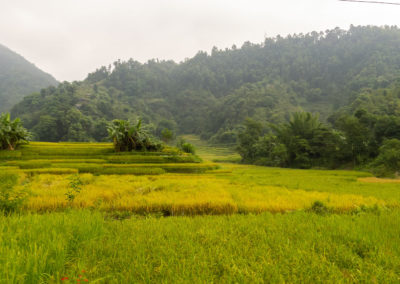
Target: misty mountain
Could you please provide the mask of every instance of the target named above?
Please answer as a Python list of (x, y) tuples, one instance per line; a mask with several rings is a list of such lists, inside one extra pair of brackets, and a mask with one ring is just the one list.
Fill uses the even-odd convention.
[(52, 76), (40, 70), (33, 64), (29, 62), (21, 56), (0, 44), (0, 112), (9, 111), (13, 105), (21, 101), (23, 97), (51, 85), (57, 85), (58, 83)]
[(152, 124), (155, 133), (166, 127), (181, 133), (194, 133), (217, 142), (232, 142), (236, 133), (247, 116), (263, 123), (271, 122), (278, 123), (287, 120), (292, 112), (303, 110), (318, 113), (324, 121), (333, 114), (356, 101), (358, 97), (367, 92), (393, 88), (398, 83), (400, 76), (400, 30), (396, 27), (352, 27), (348, 30), (335, 29), (324, 32), (316, 32), (265, 39), (261, 44), (246, 43), (242, 46), (221, 50), (214, 48), (211, 53), (200, 52), (190, 59), (180, 62), (151, 60), (144, 64), (134, 60), (118, 61), (108, 67), (102, 67), (90, 74), (84, 81), (61, 84), (57, 87), (51, 87), (26, 97), (12, 109), (12, 115), (21, 117), (28, 129), (34, 132), (37, 139), (51, 141), (69, 140), (74, 141), (101, 140), (106, 136), (105, 129), (106, 122), (116, 118), (128, 119), (139, 116), (146, 122)]

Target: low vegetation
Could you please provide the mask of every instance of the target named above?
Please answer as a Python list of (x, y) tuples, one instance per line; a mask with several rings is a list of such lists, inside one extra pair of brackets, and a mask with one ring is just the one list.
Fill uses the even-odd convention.
[(6, 113), (7, 114), (0, 114), (0, 150), (15, 150), (15, 149), (19, 143), (25, 142), (30, 138), (30, 133), (23, 127), (21, 122), (19, 118), (12, 120), (11, 121), (10, 114)]
[[(44, 143), (33, 142), (22, 146), (14, 152), (20, 154), (12, 157), (6, 155), (0, 159), (3, 170), (17, 172), (19, 176), (18, 183), (14, 188), (20, 191), (28, 185), (32, 194), (21, 207), (29, 212), (44, 212), (64, 210), (68, 208), (90, 208), (106, 212), (115, 211), (131, 214), (196, 215), (274, 212), (287, 212), (311, 208), (316, 201), (322, 202), (331, 212), (353, 212), (363, 208), (397, 208), (400, 203), (400, 197), (395, 190), (396, 183), (372, 183), (361, 180), (373, 176), (365, 172), (309, 170), (290, 170), (228, 164), (219, 165), (209, 162), (200, 162), (199, 158), (191, 154), (180, 152), (173, 148), (166, 147), (160, 152), (127, 152), (115, 153), (111, 143)], [(78, 175), (81, 182), (79, 186), (79, 194), (74, 194), (76, 190), (71, 187), (71, 180)], [(151, 153), (151, 155), (142, 155), (137, 153)]]
[(9, 283), (73, 283), (79, 281), (115, 283), (153, 283), (157, 282), (182, 283), (216, 282), (221, 283), (241, 282), (246, 283), (294, 283), (298, 282), (317, 283), (395, 283), (399, 281), (400, 250), (400, 214), (398, 210), (392, 211), (361, 212), (353, 215), (337, 215), (300, 212), (285, 214), (275, 214), (190, 217), (171, 217), (167, 218), (139, 217), (116, 221), (117, 216), (102, 214), (97, 211), (79, 210), (60, 213), (13, 215), (8, 217), (0, 216), (0, 255), (8, 257), (0, 257), (0, 280)]
[(106, 128), (109, 134), (109, 138), (113, 141), (115, 150), (118, 152), (131, 151), (141, 151), (152, 150), (154, 151), (161, 150), (162, 146), (161, 143), (154, 142), (152, 138), (148, 133), (142, 126), (142, 122), (139, 118), (138, 122), (132, 123), (130, 121), (118, 120), (113, 120), (111, 124)]
[[(14, 151), (0, 151), (0, 210), (6, 214), (0, 214), (0, 254), (8, 257), (0, 257), (0, 279), (9, 282), (45, 283), (100, 282), (116, 283), (125, 282), (268, 282), (370, 282), (396, 282), (399, 278), (400, 251), (398, 247), (400, 193), (396, 180), (377, 179), (368, 172), (284, 169), (225, 163), (217, 165), (176, 149), (165, 146), (161, 151), (115, 152), (112, 143), (54, 143), (32, 142)], [(235, 154), (232, 150), (198, 144), (198, 151), (211, 161)], [(191, 143), (196, 144), (197, 137), (184, 136)]]

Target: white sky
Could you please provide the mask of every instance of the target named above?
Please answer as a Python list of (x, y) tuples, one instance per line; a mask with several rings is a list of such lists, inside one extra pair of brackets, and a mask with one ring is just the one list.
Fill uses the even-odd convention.
[(351, 25), (400, 25), (400, 6), (394, 6), (340, 2), (336, 0), (157, 0), (0, 0), (0, 43), (17, 52), (46, 72), (51, 74), (60, 81), (82, 80), (90, 72), (103, 65), (107, 65), (118, 59), (125, 60), (131, 58), (143, 62), (153, 58), (180, 60), (194, 55), (200, 50), (209, 52), (213, 46), (223, 49), (234, 44), (240, 46), (246, 41), (261, 43), (265, 36), (271, 37), (303, 32), (319, 31), (338, 27), (347, 28)]

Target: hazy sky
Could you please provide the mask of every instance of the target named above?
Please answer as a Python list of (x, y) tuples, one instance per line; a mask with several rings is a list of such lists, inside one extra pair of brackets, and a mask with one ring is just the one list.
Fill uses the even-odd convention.
[(351, 25), (400, 25), (400, 6), (391, 6), (340, 2), (336, 0), (158, 0), (0, 0), (0, 43), (17, 52), (43, 70), (51, 74), (61, 81), (82, 80), (90, 72), (103, 65), (107, 65), (118, 59), (125, 60), (131, 58), (144, 62), (151, 58), (168, 59), (179, 61), (196, 54), (198, 50), (209, 51), (215, 46), (222, 48), (230, 47), (234, 44), (240, 46), (246, 41), (261, 43), (265, 36), (271, 37), (295, 33), (324, 30), (336, 27), (347, 28)]

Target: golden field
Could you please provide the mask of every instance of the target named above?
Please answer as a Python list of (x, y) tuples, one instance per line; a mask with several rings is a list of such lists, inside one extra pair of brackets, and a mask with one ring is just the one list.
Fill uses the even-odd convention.
[[(318, 200), (334, 212), (344, 212), (375, 207), (398, 207), (400, 203), (400, 191), (398, 183), (375, 179), (369, 173), (350, 171), (298, 170), (271, 168), (225, 163), (218, 165), (208, 162), (200, 162), (189, 156), (164, 153), (151, 153), (114, 156), (110, 144), (58, 143), (32, 143), (21, 150), (20, 158), (9, 158), (1, 163), (2, 169), (17, 172), (20, 178), (16, 191), (26, 193), (27, 199), (22, 209), (32, 212), (60, 211), (69, 208), (89, 208), (104, 211), (121, 211), (141, 214), (158, 213), (165, 215), (190, 215), (277, 212), (284, 212), (309, 209)], [(70, 178), (76, 176), (81, 180), (80, 192), (75, 194), (73, 200), (67, 199), (67, 194), (71, 189)], [(202, 147), (200, 153), (213, 153), (213, 148)], [(140, 163), (140, 159), (146, 162), (149, 156), (153, 162), (157, 158), (159, 163)], [(216, 155), (208, 154), (207, 158), (221, 158)], [(133, 164), (131, 156), (135, 157)]]

